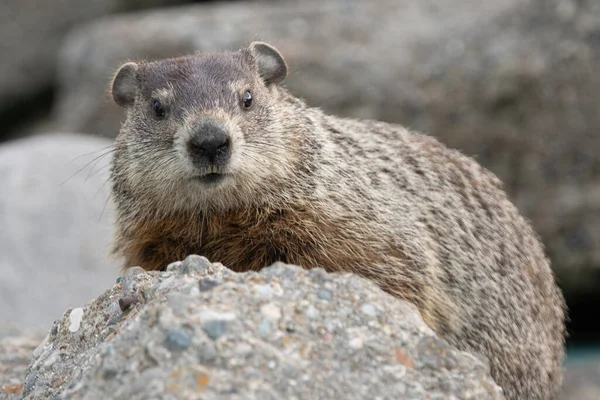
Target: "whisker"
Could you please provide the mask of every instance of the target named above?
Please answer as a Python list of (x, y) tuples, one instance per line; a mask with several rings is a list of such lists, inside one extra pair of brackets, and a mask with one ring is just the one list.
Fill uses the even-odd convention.
[[(91, 167), (85, 180), (83, 181), (87, 182), (87, 180), (91, 177), (93, 172), (94, 172), (94, 168), (104, 157), (104, 156), (98, 158)], [(106, 164), (102, 167), (98, 168), (96, 173), (97, 173), (103, 169), (111, 164), (110, 160), (109, 163)]]
[(111, 144), (111, 145), (105, 147), (101, 149), (87, 153), (74, 157), (74, 158), (67, 162), (67, 164), (69, 164), (76, 160), (81, 158), (87, 156), (100, 152), (104, 151), (111, 148), (115, 148), (115, 144)]
[(109, 200), (111, 199), (112, 193), (109, 193), (108, 197), (107, 195), (107, 200), (106, 200), (101, 213), (98, 220), (100, 222), (108, 204)]
[(106, 155), (111, 154), (114, 150), (115, 149), (111, 149), (111, 150), (99, 156), (94, 158), (94, 159), (87, 163), (82, 167), (65, 180), (59, 185), (62, 186), (68, 181), (76, 175), (82, 171), (90, 165), (90, 164), (99, 159), (106, 156)]
[(97, 196), (110, 180), (110, 178), (107, 178), (104, 182), (99, 188), (94, 195), (92, 199), (95, 199)]
[(88, 177), (93, 177), (97, 175), (104, 170), (112, 165), (110, 162), (106, 164), (97, 168), (96, 168), (95, 172), (91, 173)]

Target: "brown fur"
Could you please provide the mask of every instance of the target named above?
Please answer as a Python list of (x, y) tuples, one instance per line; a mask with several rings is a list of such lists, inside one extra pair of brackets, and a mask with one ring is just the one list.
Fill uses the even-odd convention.
[[(564, 348), (564, 303), (536, 234), (503, 193), (499, 180), (472, 160), (430, 138), (396, 125), (331, 117), (290, 95), (280, 84), (287, 69), (279, 54), (271, 48), (255, 44), (236, 53), (218, 53), (130, 65), (118, 74), (113, 87), (114, 99), (127, 108), (128, 116), (119, 135), (112, 169), (113, 191), (118, 210), (116, 252), (125, 258), (125, 267), (137, 265), (149, 270), (164, 269), (168, 263), (196, 252), (238, 271), (257, 270), (279, 260), (308, 268), (321, 267), (331, 272), (351, 272), (376, 282), (385, 291), (416, 304), (428, 324), (444, 339), (458, 348), (484, 355), (490, 361), (491, 373), (510, 399), (554, 399), (561, 385)], [(216, 166), (226, 179), (213, 187), (197, 181), (202, 169), (192, 166), (184, 144), (197, 125), (208, 118), (227, 128), (232, 138), (231, 160)], [(257, 104), (249, 112), (239, 107), (239, 95), (250, 88)], [(155, 119), (149, 105), (156, 97), (165, 104), (166, 118)]]

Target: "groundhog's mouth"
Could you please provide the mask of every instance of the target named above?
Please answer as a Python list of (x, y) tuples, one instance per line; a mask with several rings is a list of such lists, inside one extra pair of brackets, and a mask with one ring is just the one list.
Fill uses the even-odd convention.
[(209, 173), (204, 175), (196, 177), (196, 180), (204, 184), (215, 184), (220, 182), (225, 179), (226, 175), (225, 174), (215, 173)]

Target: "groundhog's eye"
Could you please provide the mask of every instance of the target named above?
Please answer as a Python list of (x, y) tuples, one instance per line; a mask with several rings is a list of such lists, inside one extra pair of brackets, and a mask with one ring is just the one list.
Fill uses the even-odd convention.
[(154, 100), (152, 104), (153, 109), (156, 116), (159, 117), (164, 117), (165, 113), (164, 107), (163, 106), (160, 101), (156, 100)]
[(249, 109), (252, 105), (252, 103), (253, 99), (251, 94), (250, 91), (246, 91), (243, 95), (242, 97), (242, 101), (244, 108)]

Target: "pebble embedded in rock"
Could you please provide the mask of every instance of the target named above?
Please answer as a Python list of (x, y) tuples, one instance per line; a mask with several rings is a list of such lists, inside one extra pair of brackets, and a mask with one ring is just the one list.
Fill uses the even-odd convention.
[(211, 290), (220, 284), (216, 281), (208, 278), (200, 279), (198, 287), (201, 292), (206, 292)]
[(274, 292), (271, 286), (269, 285), (260, 285), (258, 284), (253, 286), (256, 291), (268, 297), (272, 297), (274, 294)]
[(282, 316), (280, 308), (275, 305), (271, 303), (267, 303), (269, 304), (262, 305), (260, 310), (262, 315), (270, 319), (277, 320), (279, 320)]
[(290, 321), (285, 325), (285, 329), (287, 331), (285, 332), (292, 333), (296, 331), (296, 327), (295, 323)]
[(370, 316), (376, 316), (378, 312), (376, 308), (373, 304), (368, 303), (364, 303), (360, 308), (363, 313)]
[(212, 269), (212, 265), (209, 260), (202, 256), (196, 255), (190, 255), (186, 257), (181, 266), (181, 274), (194, 275), (196, 274), (201, 275), (206, 275)]
[(327, 290), (320, 290), (317, 292), (317, 296), (319, 299), (328, 301), (332, 300), (333, 296), (331, 292)]
[(168, 272), (170, 272), (179, 273), (182, 265), (183, 263), (180, 261), (175, 261), (177, 262), (173, 262), (167, 265), (166, 270)]
[(50, 354), (46, 359), (44, 362), (44, 367), (51, 367), (57, 360), (59, 356), (59, 352), (60, 351), (56, 350)]
[(349, 347), (350, 347), (353, 349), (361, 349), (363, 346), (363, 340), (360, 338), (352, 338), (348, 343)]
[(142, 281), (147, 275), (146, 271), (140, 267), (134, 266), (136, 267), (131, 267), (126, 270), (122, 277), (121, 284), (121, 293), (126, 296), (128, 296), (136, 292), (138, 288), (138, 281)]
[(83, 316), (83, 309), (81, 308), (76, 308), (71, 311), (71, 312), (69, 317), (70, 321), (69, 331), (74, 333), (78, 331), (80, 327)]
[(181, 351), (187, 349), (191, 344), (191, 339), (188, 333), (181, 329), (172, 329), (168, 331), (166, 336), (164, 340), (164, 345), (168, 350), (173, 351)]
[(33, 352), (33, 354), (32, 352), (33, 358), (38, 358), (42, 353), (48, 341), (49, 337), (49, 335), (46, 335), (46, 336), (43, 340)]
[(205, 324), (203, 328), (204, 332), (212, 339), (215, 340), (225, 335), (227, 329), (228, 321), (224, 320), (212, 320)]
[(197, 314), (197, 317), (200, 322), (203, 323), (209, 322), (213, 320), (220, 320), (231, 321), (237, 318), (235, 313), (229, 312), (222, 312), (209, 308), (205, 308)]
[(124, 297), (119, 299), (118, 303), (120, 308), (122, 312), (124, 312), (128, 310), (133, 306), (138, 303), (139, 303), (139, 299), (137, 297), (131, 296), (127, 296), (129, 297)]
[(116, 369), (109, 367), (107, 367), (103, 369), (102, 374), (103, 379), (108, 380), (114, 379), (117, 375), (118, 377), (118, 372)]
[(31, 392), (35, 386), (35, 385), (37, 381), (37, 373), (36, 371), (32, 371), (26, 378), (23, 390), (23, 395), (25, 395)]
[(212, 365), (219, 356), (219, 354), (214, 343), (210, 341), (203, 341), (199, 346), (198, 357), (198, 361), (206, 365)]
[(123, 320), (123, 318), (125, 314), (120, 314), (110, 319), (107, 323), (108, 326), (114, 325), (118, 323)]
[(122, 314), (122, 311), (118, 301), (110, 301), (110, 303), (106, 311), (107, 318), (109, 319), (113, 318)]
[(259, 325), (259, 331), (261, 335), (262, 336), (269, 336), (272, 332), (270, 320), (265, 318), (266, 319), (262, 319)]
[(320, 313), (318, 309), (316, 309), (312, 304), (310, 305), (309, 305), (306, 311), (306, 316), (311, 319), (317, 319), (320, 315)]

